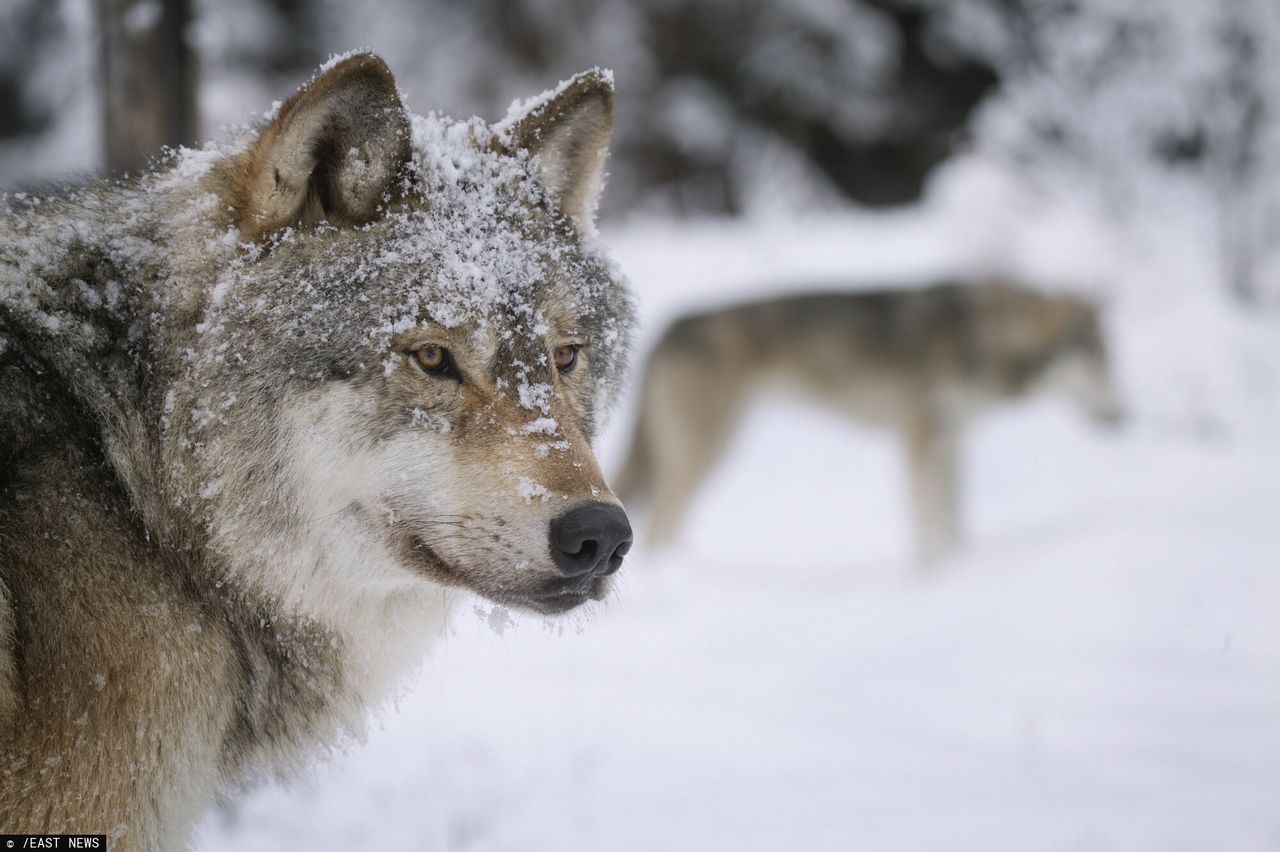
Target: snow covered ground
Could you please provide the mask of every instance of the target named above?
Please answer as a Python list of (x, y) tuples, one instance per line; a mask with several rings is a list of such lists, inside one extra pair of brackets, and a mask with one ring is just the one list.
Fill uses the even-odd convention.
[[(1030, 271), (1072, 269), (1083, 283), (1128, 284), (1110, 322), (1135, 420), (1124, 432), (1102, 432), (1067, 407), (1043, 400), (993, 415), (967, 441), (966, 513), (971, 549), (930, 581), (910, 573), (903, 471), (889, 436), (814, 410), (770, 402), (753, 413), (693, 511), (679, 548), (659, 555), (645, 551), (643, 518), (616, 597), (595, 611), (554, 623), (518, 614), (513, 626), (481, 600), (465, 607), (397, 704), (376, 716), (368, 736), (290, 787), (264, 786), (205, 822), (198, 847), (205, 850), (341, 849), (564, 850), (744, 849), (1217, 850), (1280, 849), (1280, 347), (1274, 319), (1243, 317), (1169, 278), (1163, 291), (1139, 281), (1155, 268), (1196, 274), (1182, 257), (1137, 261), (1059, 221), (1011, 241), (982, 239), (983, 223), (948, 214), (944, 203), (933, 212), (781, 223), (634, 226), (605, 235), (641, 295), (644, 350), (676, 311), (741, 295), (817, 283), (918, 280), (931, 272), (998, 265)], [(626, 400), (600, 447), (608, 468), (619, 462), (633, 409)]]

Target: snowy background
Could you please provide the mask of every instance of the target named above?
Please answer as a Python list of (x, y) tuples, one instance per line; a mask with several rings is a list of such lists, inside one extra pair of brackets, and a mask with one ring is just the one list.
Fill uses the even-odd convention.
[[(1100, 431), (1069, 408), (1045, 401), (991, 416), (967, 441), (965, 505), (972, 549), (929, 582), (910, 573), (905, 475), (891, 436), (780, 401), (755, 411), (697, 503), (676, 549), (654, 556), (645, 551), (643, 518), (616, 597), (594, 612), (554, 623), (518, 614), (513, 627), (482, 602), (458, 617), (397, 705), (378, 715), (367, 740), (326, 763), (307, 782), (263, 788), (206, 824), (202, 849), (364, 848), (494, 850), (567, 849), (1239, 850), (1280, 848), (1280, 471), (1276, 322), (1210, 303), (1173, 307), (1138, 298), (1113, 312), (1112, 332), (1124, 341), (1121, 378), (1137, 415), (1121, 433)], [(898, 215), (623, 228), (605, 235), (643, 295), (646, 342), (674, 311), (794, 272), (799, 280), (846, 271), (901, 278), (970, 261), (971, 246), (924, 209)], [(1045, 263), (1092, 248), (1069, 230), (1024, 235)], [(630, 425), (626, 406), (602, 441), (602, 456), (616, 470)]]
[[(647, 552), (643, 514), (616, 596), (595, 610), (552, 622), (467, 604), (396, 703), (373, 716), (369, 732), (290, 785), (262, 784), (204, 821), (197, 849), (737, 849), (1280, 850), (1280, 109), (1280, 16), (1271, 0), (1206, 3), (821, 0), (416, 3), (235, 0), (197, 5), (188, 38), (199, 53), (201, 136), (253, 119), (334, 51), (368, 45), (387, 57), (413, 110), (501, 116), (506, 104), (593, 63), (617, 70), (619, 119), (601, 235), (639, 293), (642, 325), (635, 364), (681, 311), (817, 285), (914, 287), (940, 276), (999, 273), (1100, 298), (1130, 420), (1122, 431), (1102, 431), (1066, 405), (1039, 399), (988, 416), (965, 440), (964, 517), (971, 547), (927, 582), (911, 572), (905, 474), (893, 436), (779, 399), (756, 408), (696, 502), (675, 549)], [(0, 188), (25, 187), (102, 167), (94, 7), (85, 0), (11, 1), (0, 9)], [(638, 401), (626, 398), (599, 445), (607, 471), (618, 468)]]

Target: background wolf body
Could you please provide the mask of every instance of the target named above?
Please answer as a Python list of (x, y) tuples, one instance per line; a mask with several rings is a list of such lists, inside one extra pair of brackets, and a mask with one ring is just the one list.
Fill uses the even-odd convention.
[(890, 428), (900, 435), (906, 451), (915, 516), (917, 561), (929, 566), (960, 543), (957, 442), (966, 422), (985, 409), (1039, 390), (1060, 390), (1102, 418), (1113, 418), (1117, 409), (1095, 308), (1076, 297), (1047, 295), (1005, 284), (944, 284), (922, 289), (814, 294), (768, 300), (685, 317), (675, 322), (658, 343), (646, 368), (640, 414), (629, 453), (615, 486), (628, 503), (644, 494), (653, 504), (646, 540), (660, 544), (672, 539), (695, 491), (728, 443), (733, 431), (752, 399), (771, 389), (800, 394), (864, 422)]
[(115, 848), (177, 848), (213, 794), (253, 772), (286, 770), (358, 721), (440, 630), (456, 586), (514, 605), (554, 613), (604, 596), (631, 535), (588, 445), (620, 379), (631, 319), (630, 296), (588, 238), (611, 122), (612, 87), (607, 75), (591, 71), (524, 105), (498, 126), (408, 116), (380, 59), (356, 53), (335, 61), (271, 117), (261, 132), (227, 147), (183, 152), (136, 184), (89, 188), (51, 199), (7, 198), (0, 233), (0, 826), (10, 831), (111, 833)]

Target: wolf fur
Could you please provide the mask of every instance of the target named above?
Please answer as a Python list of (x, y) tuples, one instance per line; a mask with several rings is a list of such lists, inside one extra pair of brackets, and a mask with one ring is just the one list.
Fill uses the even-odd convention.
[[(610, 131), (613, 90), (608, 72), (588, 71), (514, 110), (499, 125), (407, 114), (388, 68), (374, 55), (357, 53), (335, 59), (256, 130), (227, 145), (177, 152), (138, 182), (85, 186), (52, 198), (7, 197), (0, 213), (0, 827), (7, 831), (109, 833), (115, 849), (175, 849), (215, 795), (256, 774), (286, 772), (352, 729), (438, 634), (460, 588), (515, 606), (552, 614), (606, 596), (609, 576), (563, 580), (552, 565), (547, 525), (567, 508), (587, 502), (616, 505), (589, 446), (621, 380), (632, 319), (630, 293), (590, 236)], [(451, 373), (428, 373), (416, 358), (422, 347), (445, 347)], [(559, 373), (548, 353), (577, 346), (573, 372)]]
[(614, 484), (628, 506), (647, 497), (652, 509), (645, 541), (660, 546), (673, 538), (696, 490), (721, 455), (750, 402), (768, 390), (799, 394), (862, 422), (894, 430), (904, 445), (914, 506), (916, 560), (921, 567), (932, 566), (959, 546), (958, 447), (964, 426), (986, 409), (1045, 390), (1064, 394), (1101, 419), (1114, 420), (1119, 412), (1096, 307), (1077, 296), (1046, 294), (1001, 282), (944, 284), (913, 290), (819, 293), (779, 298), (686, 316), (675, 322), (656, 345), (646, 367), (641, 408), (627, 460)]

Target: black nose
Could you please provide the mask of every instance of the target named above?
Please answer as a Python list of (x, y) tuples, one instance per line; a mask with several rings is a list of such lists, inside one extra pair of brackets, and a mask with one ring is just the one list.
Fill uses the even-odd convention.
[(603, 576), (616, 572), (621, 566), (624, 556), (630, 549), (633, 539), (632, 531), (626, 514), (619, 505), (600, 502), (591, 502), (574, 507), (552, 521), (550, 525), (550, 548), (556, 565), (565, 576), (574, 577), (590, 574)]

